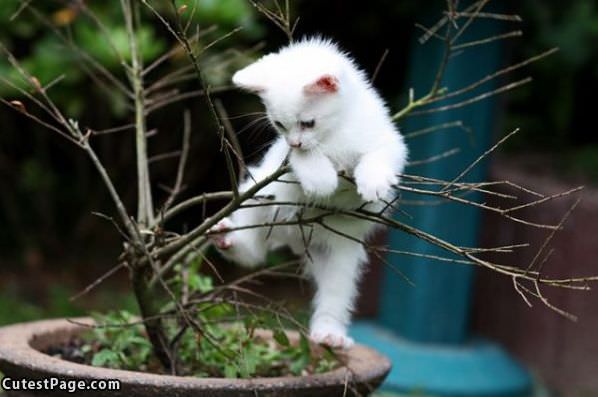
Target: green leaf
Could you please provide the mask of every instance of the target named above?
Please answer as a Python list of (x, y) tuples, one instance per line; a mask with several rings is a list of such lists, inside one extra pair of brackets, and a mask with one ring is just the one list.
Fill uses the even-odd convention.
[(193, 290), (197, 290), (201, 293), (205, 293), (209, 292), (213, 290), (213, 283), (212, 278), (207, 276), (203, 276), (199, 274), (191, 274), (189, 277), (189, 285)]
[(290, 366), (290, 371), (295, 375), (301, 375), (302, 371), (309, 365), (310, 359), (304, 355), (301, 355), (300, 357), (292, 362)]
[(107, 349), (102, 349), (93, 356), (92, 362), (92, 366), (118, 368), (120, 363), (119, 355), (117, 352)]
[(237, 377), (238, 372), (236, 367), (233, 365), (228, 364), (224, 366), (224, 376), (227, 378), (237, 378), (238, 376)]
[(255, 374), (259, 359), (257, 354), (250, 346), (245, 352), (243, 356), (243, 361), (241, 367), (241, 378), (252, 378)]
[(310, 345), (308, 338), (303, 334), (301, 334), (300, 341), (299, 345), (301, 353), (309, 357), (311, 356), (311, 352)]
[(273, 333), (273, 337), (276, 342), (280, 345), (286, 347), (290, 346), (290, 342), (285, 332), (281, 329), (276, 329)]

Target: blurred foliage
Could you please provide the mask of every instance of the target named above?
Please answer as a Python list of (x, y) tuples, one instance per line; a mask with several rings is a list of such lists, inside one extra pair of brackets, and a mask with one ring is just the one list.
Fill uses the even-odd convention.
[(572, 150), (568, 150), (561, 154), (561, 159), (564, 165), (564, 171), (571, 175), (582, 175), (588, 178), (595, 183), (598, 183), (598, 144), (593, 144), (591, 145), (584, 145), (578, 148)]
[(7, 288), (0, 293), (0, 325), (10, 324), (18, 322), (37, 320), (43, 318), (47, 318), (69, 316), (80, 316), (84, 313), (83, 309), (70, 303), (68, 299), (70, 295), (63, 287), (53, 286), (48, 289), (48, 291), (45, 305), (40, 305), (39, 302), (34, 303), (24, 299), (17, 291)]
[(106, 310), (117, 305), (127, 310), (134, 310), (136, 306), (135, 301), (132, 295), (112, 290), (107, 290), (94, 295), (93, 299), (81, 303), (70, 299), (74, 293), (72, 289), (59, 285), (51, 285), (43, 292), (43, 296), (27, 296), (14, 285), (6, 285), (0, 293), (0, 326), (14, 323), (37, 320), (46, 318), (75, 317), (83, 316), (88, 314), (88, 306), (92, 306), (97, 310)]
[[(59, 85), (52, 90), (52, 98), (72, 116), (79, 116), (88, 103), (82, 102), (78, 91), (89, 77), (90, 71), (85, 61), (92, 60), (120, 78), (125, 78), (121, 60), (130, 61), (129, 44), (120, 6), (118, 1), (92, 2), (66, 1), (54, 1), (30, 3), (29, 7), (21, 9), (22, 0), (4, 0), (0, 10), (0, 42), (16, 55), (24, 68), (44, 85), (64, 76)], [(242, 27), (236, 39), (253, 41), (263, 36), (263, 29), (246, 0), (177, 0), (178, 5), (186, 5), (185, 14), (191, 14), (193, 22), (203, 29), (214, 27), (213, 31), (198, 42), (199, 48), (238, 27)], [(137, 32), (137, 38), (143, 61), (148, 64), (176, 44), (173, 38), (146, 8), (141, 8), (142, 23)], [(2, 57), (0, 61), (0, 74), (16, 83), (21, 79), (17, 71)], [(167, 17), (173, 14), (168, 2), (156, 2), (156, 9)], [(0, 96), (18, 96), (18, 92), (5, 84), (0, 84)], [(115, 114), (122, 114), (124, 98), (112, 98), (109, 103), (121, 105), (114, 108)], [(115, 95), (119, 92), (104, 90), (103, 94)], [(227, 45), (234, 46), (234, 40)]]
[(593, 98), (598, 87), (598, 3), (591, 0), (571, 0), (564, 8), (562, 2), (554, 0), (528, 0), (509, 6), (524, 17), (525, 37), (512, 48), (512, 57), (519, 59), (530, 56), (546, 48), (559, 47), (560, 51), (548, 59), (531, 66), (528, 73), (534, 77), (534, 82), (510, 95), (506, 114), (508, 127), (521, 127), (523, 131), (508, 144), (511, 150), (517, 152), (535, 151), (548, 152), (555, 157), (554, 162), (559, 165), (556, 169), (571, 174), (583, 175), (597, 181), (598, 136), (595, 125)]

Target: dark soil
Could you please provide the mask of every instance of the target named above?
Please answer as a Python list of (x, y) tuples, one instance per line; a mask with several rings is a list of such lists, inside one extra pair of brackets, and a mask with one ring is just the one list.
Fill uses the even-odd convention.
[(74, 338), (66, 343), (58, 346), (53, 346), (42, 352), (53, 357), (72, 362), (80, 364), (90, 364), (91, 360), (81, 349), (84, 344), (83, 340), (79, 338)]
[[(67, 342), (44, 350), (41, 352), (55, 358), (79, 364), (92, 366), (93, 355), (104, 347), (99, 343), (95, 342), (91, 342), (91, 350), (84, 351), (83, 346), (90, 347), (90, 342), (80, 337), (73, 337)], [(288, 363), (272, 363), (266, 372), (261, 372), (255, 375), (262, 377), (298, 376), (290, 371)], [(131, 370), (161, 375), (172, 375), (172, 373), (165, 370), (158, 360), (153, 357), (141, 368), (136, 368)], [(312, 346), (312, 353), (314, 361), (324, 360), (327, 349), (317, 346)], [(320, 372), (312, 362), (302, 371), (301, 376), (312, 375)], [(177, 375), (182, 376), (196, 376), (193, 368), (180, 367)], [(337, 368), (342, 365), (343, 355), (341, 354), (336, 357), (337, 362), (326, 370), (331, 370)], [(217, 372), (205, 375), (211, 377), (223, 377)]]
[[(92, 363), (93, 355), (103, 347), (105, 347), (98, 343), (92, 343), (92, 347), (91, 351), (85, 352), (82, 347), (89, 344), (89, 342), (79, 337), (75, 337), (67, 342), (57, 346), (53, 346), (41, 352), (56, 358), (83, 365), (93, 366)], [(170, 375), (171, 373), (165, 371), (158, 361), (153, 359), (142, 368), (134, 369), (138, 371), (151, 373), (161, 375)], [(182, 375), (187, 375), (183, 373)]]

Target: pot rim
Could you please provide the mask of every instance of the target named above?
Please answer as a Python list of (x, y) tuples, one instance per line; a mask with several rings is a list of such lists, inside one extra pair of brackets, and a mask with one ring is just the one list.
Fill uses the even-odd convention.
[[(92, 325), (94, 321), (88, 316), (69, 320), (65, 319), (44, 320), (12, 325), (0, 328), (0, 366), (23, 367), (29, 372), (38, 372), (48, 376), (87, 379), (118, 379), (124, 383), (150, 386), (154, 387), (167, 384), (185, 388), (202, 389), (211, 389), (234, 385), (236, 390), (250, 390), (297, 385), (312, 384), (319, 387), (338, 385), (339, 381), (360, 383), (367, 382), (377, 384), (390, 372), (391, 364), (386, 357), (368, 347), (357, 344), (342, 353), (346, 359), (346, 365), (328, 372), (303, 376), (290, 376), (244, 379), (218, 378), (204, 378), (155, 374), (144, 372), (104, 368), (75, 363), (50, 356), (37, 350), (33, 345), (51, 339), (53, 335), (62, 337), (75, 335), (88, 328), (73, 322)], [(294, 331), (287, 331), (290, 337)], [(59, 343), (57, 338), (54, 343)], [(49, 346), (53, 343), (45, 343)]]

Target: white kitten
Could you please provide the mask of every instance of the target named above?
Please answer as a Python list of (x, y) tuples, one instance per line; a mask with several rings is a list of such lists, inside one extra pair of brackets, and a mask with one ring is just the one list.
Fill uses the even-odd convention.
[[(276, 170), (290, 153), (289, 160), (292, 172), (282, 178), (285, 182), (272, 183), (260, 191), (259, 195), (272, 195), (276, 201), (312, 204), (349, 210), (358, 208), (366, 202), (370, 210), (381, 210), (394, 196), (392, 185), (398, 182), (397, 174), (401, 172), (406, 162), (407, 150), (402, 138), (393, 124), (383, 101), (371, 86), (366, 76), (349, 57), (328, 40), (314, 38), (295, 43), (264, 57), (233, 75), (233, 82), (240, 87), (258, 94), (265, 105), (269, 119), (280, 135), (259, 164), (249, 169), (251, 177), (241, 184), (240, 191), (244, 191)], [(305, 257), (306, 271), (315, 281), (317, 289), (309, 334), (313, 341), (336, 347), (349, 347), (353, 342), (347, 333), (362, 265), (368, 259), (364, 247), (347, 235), (362, 242), (376, 225), (366, 221), (343, 215), (331, 215), (322, 219), (327, 228), (317, 223), (301, 227), (296, 225), (276, 226), (270, 231), (264, 227), (229, 231), (225, 229), (272, 222), (290, 221), (322, 214), (323, 210), (309, 206), (280, 205), (239, 209), (214, 228), (223, 232), (214, 238), (215, 244), (227, 258), (244, 266), (255, 266), (263, 263), (268, 250), (287, 245), (294, 253)], [(356, 180), (354, 185), (338, 175), (342, 171)], [(259, 202), (253, 198), (246, 203)]]

